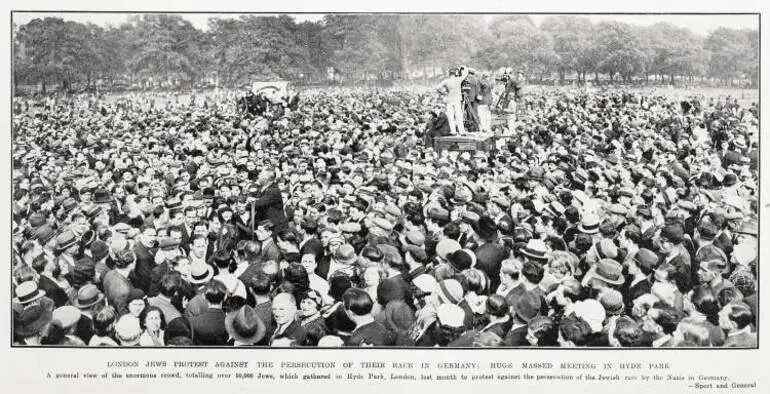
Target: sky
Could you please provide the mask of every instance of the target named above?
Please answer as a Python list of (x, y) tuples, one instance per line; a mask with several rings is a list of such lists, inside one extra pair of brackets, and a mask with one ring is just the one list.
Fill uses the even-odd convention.
[[(661, 22), (668, 22), (678, 26), (685, 27), (698, 34), (705, 35), (718, 27), (758, 29), (759, 20), (757, 15), (664, 15), (657, 14), (635, 15), (593, 15), (580, 15), (589, 18), (594, 24), (603, 21), (618, 21), (637, 25), (646, 26)], [(13, 13), (13, 20), (18, 25), (25, 24), (33, 19), (48, 16), (59, 16), (66, 20), (72, 20), (78, 22), (91, 22), (102, 26), (111, 25), (116, 26), (126, 21), (129, 14), (123, 13), (51, 13), (31, 12), (29, 13)], [(196, 27), (202, 30), (207, 30), (207, 19), (217, 15), (234, 18), (240, 14), (208, 14), (181, 14), (183, 18), (187, 19)], [(317, 21), (323, 18), (323, 14), (287, 14), (292, 16), (298, 21)], [(543, 15), (531, 14), (532, 19), (538, 24), (549, 15)], [(491, 19), (493, 15), (485, 15), (485, 18)]]

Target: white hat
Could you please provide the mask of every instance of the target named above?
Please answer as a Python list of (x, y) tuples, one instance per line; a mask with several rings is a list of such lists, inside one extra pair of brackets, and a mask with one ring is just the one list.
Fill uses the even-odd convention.
[(574, 304), (574, 314), (588, 323), (593, 332), (600, 332), (602, 329), (604, 321), (606, 318), (606, 311), (599, 301), (592, 299), (588, 299), (583, 301), (579, 301)]

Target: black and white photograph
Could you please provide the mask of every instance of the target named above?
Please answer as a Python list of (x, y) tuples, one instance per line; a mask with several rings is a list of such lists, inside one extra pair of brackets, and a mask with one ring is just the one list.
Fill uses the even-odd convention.
[(59, 347), (121, 347), (405, 348), (759, 349), (760, 13), (483, 13), (362, 12), (286, 13), (11, 11), (10, 130), (3, 139), (9, 144), (11, 229), (9, 346), (15, 349)]

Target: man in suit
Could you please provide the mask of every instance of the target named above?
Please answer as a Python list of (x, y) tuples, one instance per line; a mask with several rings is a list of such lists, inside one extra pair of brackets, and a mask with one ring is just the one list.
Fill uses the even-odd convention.
[(257, 181), (257, 188), (252, 192), (255, 199), (252, 203), (254, 207), (255, 214), (254, 221), (259, 222), (268, 219), (275, 225), (276, 230), (282, 230), (287, 224), (281, 192), (276, 183), (276, 172), (272, 169), (265, 169), (259, 173)]
[(225, 312), (221, 309), (227, 293), (225, 285), (218, 281), (214, 280), (209, 282), (204, 289), (204, 297), (208, 305), (207, 309), (199, 315), (191, 317), (190, 321), (193, 331), (194, 344), (208, 346), (221, 346), (226, 344), (229, 338), (225, 325)]
[(134, 271), (135, 279), (138, 286), (147, 293), (150, 289), (151, 273), (155, 265), (155, 256), (156, 230), (150, 226), (146, 226), (143, 230), (134, 247), (134, 252), (136, 256), (136, 268)]
[(756, 332), (752, 332), (752, 324), (754, 320), (753, 314), (748, 306), (742, 303), (737, 303), (733, 304), (728, 304), (719, 312), (719, 321), (721, 328), (727, 331), (727, 337), (723, 347), (733, 347), (748, 348), (755, 347), (758, 345)]
[(258, 223), (255, 232), (257, 240), (261, 243), (261, 247), (259, 257), (260, 262), (271, 261), (280, 262), (282, 254), (273, 237), (273, 233), (274, 223), (269, 219), (265, 219)]
[(275, 341), (282, 340), (290, 342), (300, 343), (305, 339), (306, 333), (297, 318), (297, 308), (294, 296), (289, 293), (280, 293), (273, 298), (272, 305), (273, 316), (276, 326), (270, 339), (270, 346), (277, 342)]

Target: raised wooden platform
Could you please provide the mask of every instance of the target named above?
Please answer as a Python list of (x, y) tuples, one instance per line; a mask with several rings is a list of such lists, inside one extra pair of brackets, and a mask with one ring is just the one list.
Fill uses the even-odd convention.
[(434, 138), (434, 148), (438, 153), (444, 150), (457, 151), (487, 151), (495, 149), (495, 137), (487, 134), (481, 135), (465, 134), (467, 135), (461, 135), (441, 137)]

